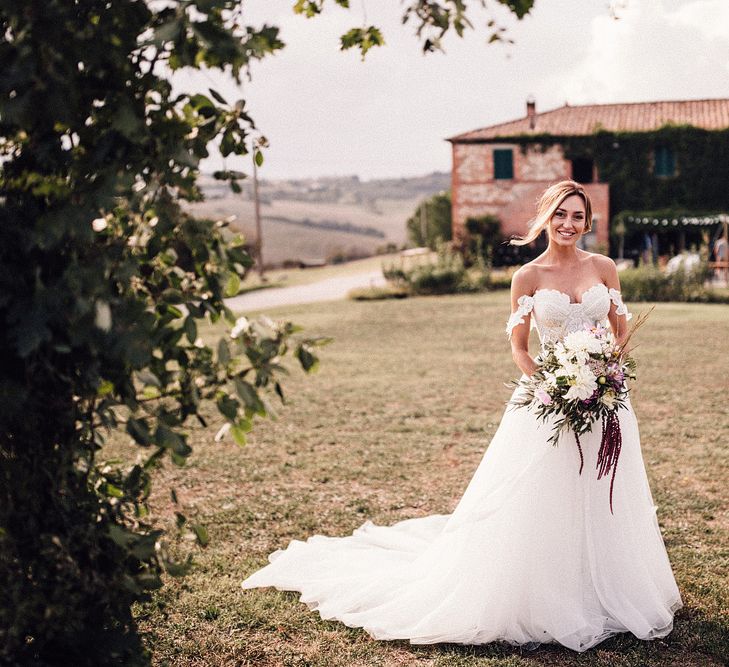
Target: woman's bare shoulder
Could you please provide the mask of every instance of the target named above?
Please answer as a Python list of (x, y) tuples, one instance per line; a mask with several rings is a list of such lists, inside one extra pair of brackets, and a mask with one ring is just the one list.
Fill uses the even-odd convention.
[(617, 275), (617, 267), (613, 259), (605, 255), (598, 253), (589, 253), (588, 261), (590, 261), (596, 269), (600, 276), (605, 280), (609, 280)]
[(531, 261), (521, 266), (513, 275), (511, 283), (512, 292), (519, 294), (532, 294), (537, 286), (539, 267)]

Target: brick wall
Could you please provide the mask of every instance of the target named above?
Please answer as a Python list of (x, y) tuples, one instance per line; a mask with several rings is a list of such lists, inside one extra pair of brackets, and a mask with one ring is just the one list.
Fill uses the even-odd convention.
[[(538, 146), (530, 146), (524, 154), (518, 144), (490, 143), (486, 144), (453, 144), (452, 195), (453, 231), (454, 240), (462, 240), (465, 234), (465, 222), (467, 218), (490, 214), (498, 216), (502, 223), (502, 230), (505, 235), (524, 234), (528, 223), (536, 212), (536, 201), (545, 188), (557, 181), (571, 177), (571, 162), (564, 158), (561, 146), (552, 146), (543, 151)], [(594, 231), (590, 236), (588, 245), (596, 243), (608, 244), (609, 202), (609, 186), (605, 183), (593, 183), (584, 185), (593, 203)], [(513, 149), (514, 180), (493, 179), (493, 149), (509, 148)]]

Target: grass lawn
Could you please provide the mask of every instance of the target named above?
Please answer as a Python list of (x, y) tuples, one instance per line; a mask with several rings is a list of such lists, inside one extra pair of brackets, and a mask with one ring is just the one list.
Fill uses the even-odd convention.
[[(209, 429), (192, 431), (194, 453), (185, 469), (166, 464), (156, 477), (153, 511), (167, 527), (174, 523), (169, 487), (175, 487), (184, 513), (208, 526), (213, 541), (203, 551), (184, 541), (178, 548), (196, 552), (196, 569), (184, 579), (173, 580), (137, 613), (159, 665), (335, 665), (522, 666), (543, 665), (676, 666), (723, 665), (729, 654), (729, 522), (728, 515), (729, 368), (726, 361), (729, 335), (729, 305), (659, 304), (638, 336), (639, 381), (633, 390), (633, 403), (639, 419), (644, 456), (667, 547), (685, 604), (676, 617), (675, 631), (665, 639), (646, 643), (625, 635), (610, 639), (582, 655), (549, 645), (530, 652), (507, 646), (411, 645), (406, 642), (377, 642), (363, 631), (322, 619), (299, 601), (296, 593), (270, 589), (240, 590), (239, 581), (265, 563), (269, 552), (312, 534), (347, 535), (367, 519), (385, 525), (409, 517), (451, 512), (469, 481), (498, 425), (509, 391), (502, 383), (517, 375), (503, 330), (508, 313), (507, 292), (362, 303), (345, 301), (290, 307), (266, 313), (305, 325), (306, 333), (333, 335), (335, 342), (321, 350), (321, 369), (311, 377), (295, 370), (285, 385), (290, 400), (276, 421), (258, 421), (246, 447), (212, 441), (219, 421), (214, 419)], [(129, 452), (121, 442), (110, 449)]]

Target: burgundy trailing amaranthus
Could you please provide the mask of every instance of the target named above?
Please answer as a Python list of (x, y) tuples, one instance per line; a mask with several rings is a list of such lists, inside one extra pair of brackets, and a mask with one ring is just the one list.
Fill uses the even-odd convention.
[(597, 460), (598, 480), (612, 471), (609, 494), (610, 498), (610, 507), (611, 515), (613, 512), (613, 488), (618, 460), (622, 445), (622, 436), (617, 411), (612, 411), (603, 416), (601, 444)]

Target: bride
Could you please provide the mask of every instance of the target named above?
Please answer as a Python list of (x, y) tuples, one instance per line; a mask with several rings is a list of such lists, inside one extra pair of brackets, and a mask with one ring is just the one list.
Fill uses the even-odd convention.
[[(531, 409), (508, 407), (479, 466), (453, 512), (404, 520), (386, 527), (368, 521), (346, 537), (311, 536), (306, 542), (295, 540), (270, 555), (268, 564), (242, 581), (243, 589), (268, 586), (301, 592), (300, 600), (326, 619), (336, 619), (351, 627), (361, 627), (377, 640), (405, 639), (416, 645), (443, 642), (474, 644), (502, 641), (534, 648), (540, 643), (558, 643), (581, 653), (616, 633), (629, 632), (644, 640), (666, 636), (673, 628), (673, 615), (683, 605), (662, 539), (642, 458), (636, 418), (629, 400), (619, 414), (623, 442), (614, 482), (612, 514), (609, 499), (610, 475), (597, 480), (596, 464), (601, 435), (599, 426), (580, 438), (584, 460), (583, 473), (573, 434), (563, 434), (557, 447), (548, 445), (551, 423), (538, 421)], [(591, 200), (578, 182), (564, 181), (545, 189), (527, 235), (514, 243), (527, 244), (544, 231), (549, 241), (546, 251), (514, 273), (511, 289), (512, 312), (507, 325), (514, 362), (528, 376), (537, 368), (528, 348), (529, 329), (536, 328), (542, 343), (557, 340), (572, 331), (607, 320), (619, 342), (625, 337), (630, 316), (621, 298), (617, 269), (610, 258), (578, 249), (578, 240), (591, 226)]]

